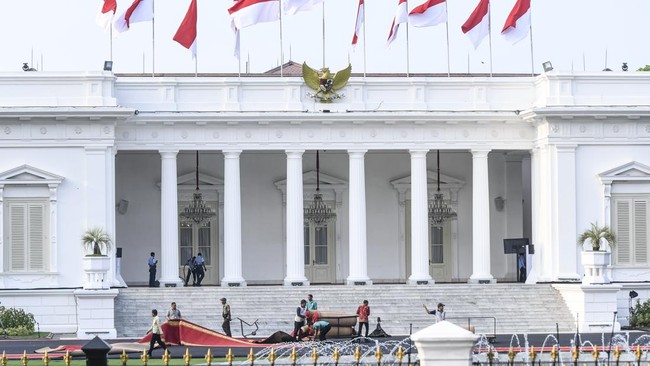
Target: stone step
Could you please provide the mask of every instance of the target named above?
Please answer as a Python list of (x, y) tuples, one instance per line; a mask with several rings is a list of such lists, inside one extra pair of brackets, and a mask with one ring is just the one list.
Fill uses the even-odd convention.
[[(123, 288), (116, 299), (116, 326), (119, 336), (140, 337), (150, 324), (150, 308), (157, 308), (160, 314), (164, 314), (172, 301), (176, 301), (185, 318), (217, 331), (221, 329), (221, 305), (218, 299), (226, 296), (231, 305), (234, 318), (238, 316), (249, 323), (258, 318), (258, 336), (266, 336), (278, 330), (291, 331), (293, 327), (293, 314), (300, 300), (308, 293), (314, 293), (320, 309), (337, 310), (353, 313), (364, 298), (368, 299), (371, 307), (371, 331), (376, 325), (376, 318), (381, 316), (383, 328), (391, 335), (408, 335), (412, 325), (415, 331), (430, 323), (434, 319), (423, 311), (422, 303), (433, 309), (438, 301), (445, 303), (449, 320), (464, 326), (470, 317), (478, 332), (493, 333), (493, 320), (479, 317), (497, 317), (497, 333), (555, 333), (556, 322), (562, 332), (571, 332), (574, 328), (573, 318), (560, 295), (549, 285), (496, 284), (492, 285), (438, 284), (429, 287), (400, 285), (346, 286), (313, 286), (302, 288), (275, 286), (254, 286), (239, 288), (206, 287), (162, 288)], [(235, 319), (232, 326), (234, 336), (241, 335), (241, 324)], [(243, 333), (249, 333), (254, 329), (245, 327)]]

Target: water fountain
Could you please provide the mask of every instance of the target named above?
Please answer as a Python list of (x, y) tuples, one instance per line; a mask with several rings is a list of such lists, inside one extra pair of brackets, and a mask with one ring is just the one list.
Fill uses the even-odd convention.
[[(262, 349), (254, 355), (255, 364), (293, 364), (302, 365), (318, 363), (320, 365), (351, 364), (376, 364), (380, 361), (382, 365), (394, 365), (408, 362), (412, 363), (417, 360), (417, 351), (408, 338), (397, 340), (381, 340), (362, 337), (343, 341), (329, 341), (319, 342), (315, 341), (295, 343), (287, 343)], [(250, 363), (250, 358), (242, 364)]]

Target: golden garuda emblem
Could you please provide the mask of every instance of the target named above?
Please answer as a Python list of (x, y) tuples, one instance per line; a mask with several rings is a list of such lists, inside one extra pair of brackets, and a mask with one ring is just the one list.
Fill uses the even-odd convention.
[(334, 99), (338, 99), (345, 96), (336, 92), (346, 85), (351, 75), (351, 63), (348, 67), (337, 72), (333, 76), (330, 72), (329, 68), (325, 67), (319, 71), (308, 66), (305, 61), (302, 66), (302, 76), (307, 86), (317, 91), (314, 93), (308, 93), (308, 95), (322, 103), (331, 103)]

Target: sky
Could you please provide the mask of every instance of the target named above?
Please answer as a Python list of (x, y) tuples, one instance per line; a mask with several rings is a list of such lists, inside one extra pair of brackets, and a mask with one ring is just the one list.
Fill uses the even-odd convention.
[[(227, 9), (233, 2), (229, 0), (198, 0), (198, 56), (195, 64), (190, 52), (172, 39), (188, 8), (190, 0), (155, 0), (156, 19), (153, 31), (150, 22), (133, 24), (130, 30), (113, 39), (113, 71), (119, 73), (181, 73), (194, 73), (195, 68), (201, 73), (246, 73), (246, 63), (250, 72), (263, 72), (279, 65), (281, 59), (307, 63), (314, 68), (323, 67), (323, 38), (325, 42), (325, 65), (336, 71), (346, 67), (349, 59), (355, 73), (438, 73), (446, 73), (448, 69), (446, 28), (444, 24), (425, 28), (401, 27), (396, 41), (387, 49), (386, 42), (398, 0), (366, 0), (366, 41), (362, 37), (354, 51), (350, 46), (356, 19), (358, 0), (324, 0), (325, 33), (323, 37), (323, 7), (282, 18), (282, 53), (280, 38), (280, 22), (261, 24), (241, 30), (241, 61), (233, 56), (234, 36), (231, 30)], [(503, 24), (516, 0), (491, 0), (491, 58), (488, 38), (475, 50), (460, 28), (477, 4), (479, 0), (448, 0), (449, 69), (453, 73), (488, 73), (491, 66), (493, 73), (519, 73), (542, 72), (542, 62), (551, 61), (558, 72), (601, 72), (606, 66), (619, 72), (623, 62), (627, 62), (631, 71), (650, 63), (650, 0), (532, 0), (532, 38), (534, 61), (531, 62), (531, 40), (527, 38), (514, 45), (507, 43), (500, 34)], [(110, 36), (94, 22), (102, 0), (0, 0), (0, 72), (20, 71), (24, 61), (42, 71), (86, 71), (101, 70), (104, 60), (110, 59)], [(118, 15), (131, 4), (132, 0), (118, 0)], [(409, 0), (410, 10), (425, 0)]]

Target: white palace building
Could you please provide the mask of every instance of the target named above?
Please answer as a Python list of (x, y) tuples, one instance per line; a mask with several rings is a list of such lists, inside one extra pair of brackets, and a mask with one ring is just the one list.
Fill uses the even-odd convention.
[[(491, 283), (517, 281), (517, 256), (504, 253), (504, 239), (529, 238), (535, 253), (527, 255), (527, 283), (553, 282), (575, 306), (586, 306), (590, 294), (613, 310), (626, 304), (631, 287), (650, 298), (650, 252), (650, 72), (557, 73), (553, 71), (536, 76), (352, 76), (340, 99), (328, 104), (316, 102), (301, 77), (266, 74), (181, 76), (117, 75), (101, 72), (0, 72), (0, 296), (3, 305), (25, 307), (35, 314), (42, 330), (64, 332), (95, 326), (113, 331), (113, 300), (121, 287), (148, 285), (147, 259), (153, 250), (159, 260), (157, 278), (162, 286), (182, 286), (181, 273), (189, 256), (202, 252), (208, 269), (204, 284), (228, 287), (253, 285), (304, 286), (312, 284), (435, 286), (439, 283)], [(619, 239), (603, 269), (584, 266), (577, 237), (593, 223), (611, 226)], [(87, 228), (104, 227), (114, 240), (107, 275), (89, 269), (80, 237)], [(336, 217), (323, 226), (305, 222), (303, 210), (311, 205), (317, 188)], [(178, 216), (191, 202), (197, 185), (203, 199), (216, 215), (198, 224)], [(438, 189), (456, 217), (439, 225), (430, 225), (428, 209)], [(87, 309), (101, 309), (107, 323), (96, 325)], [(72, 324), (67, 315), (73, 312), (80, 324)]]

